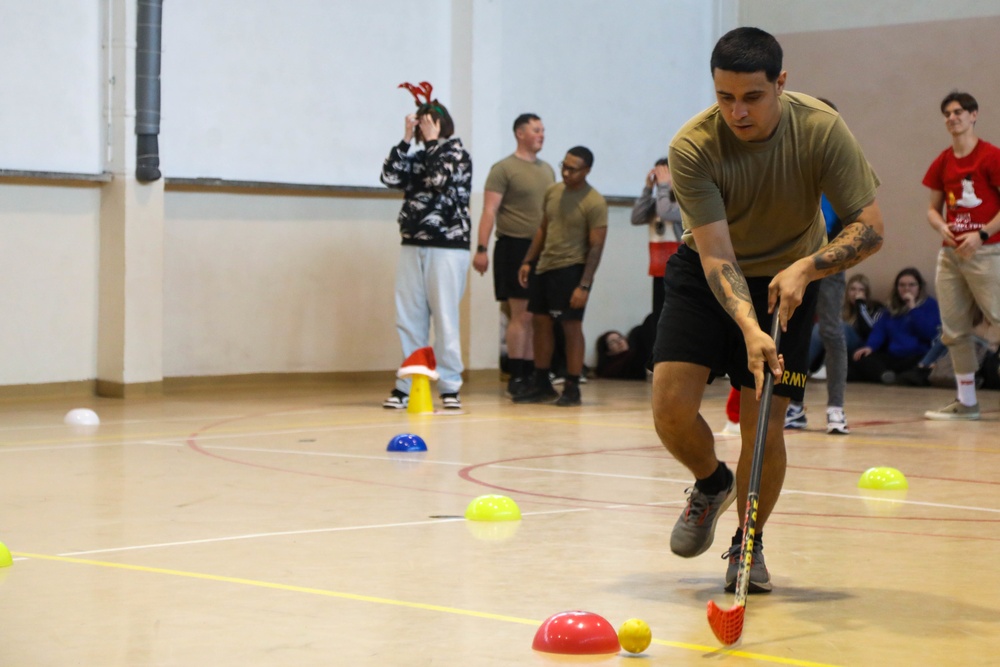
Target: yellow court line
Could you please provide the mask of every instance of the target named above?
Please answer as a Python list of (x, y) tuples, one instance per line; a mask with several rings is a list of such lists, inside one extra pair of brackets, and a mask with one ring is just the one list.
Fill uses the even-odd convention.
[[(220, 582), (238, 584), (261, 588), (294, 592), (415, 609), (536, 626), (541, 625), (542, 621), (451, 607), (347, 593), (300, 586), (202, 573), (52, 555), (15, 552), (14, 557), (78, 564)], [(706, 653), (728, 655), (772, 663), (800, 667), (836, 667), (835, 665), (716, 647), (654, 639), (653, 643), (665, 646)]]

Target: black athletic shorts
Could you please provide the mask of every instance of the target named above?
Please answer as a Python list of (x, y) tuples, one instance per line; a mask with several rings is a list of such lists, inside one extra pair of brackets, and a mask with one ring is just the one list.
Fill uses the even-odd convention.
[[(653, 362), (674, 361), (694, 363), (711, 369), (709, 382), (722, 375), (728, 375), (733, 388), (755, 387), (755, 379), (749, 370), (744, 337), (735, 322), (716, 299), (707, 282), (698, 254), (684, 244), (668, 261), (665, 278), (665, 297), (652, 357)], [(802, 303), (795, 311), (780, 341), (779, 352), (784, 355), (785, 372), (781, 381), (775, 385), (774, 394), (800, 402), (803, 398), (808, 372), (809, 348), (819, 281), (814, 281), (807, 287)], [(761, 328), (769, 333), (772, 317), (767, 311), (768, 289), (772, 277), (747, 277), (752, 300)]]
[(528, 299), (528, 289), (521, 286), (518, 280), (518, 273), (532, 241), (530, 238), (526, 239), (506, 236), (499, 236), (494, 244), (493, 263), (494, 288), (496, 300), (502, 302), (511, 298), (518, 299)]
[(568, 305), (573, 292), (580, 283), (584, 269), (583, 263), (559, 269), (550, 270), (540, 274), (536, 274), (533, 268), (529, 280), (528, 311), (534, 314), (546, 314), (558, 320), (582, 320), (586, 308), (572, 309)]

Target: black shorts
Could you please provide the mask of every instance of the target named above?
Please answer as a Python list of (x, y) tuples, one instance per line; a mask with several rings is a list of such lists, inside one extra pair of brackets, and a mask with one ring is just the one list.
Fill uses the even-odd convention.
[(499, 236), (495, 242), (493, 256), (493, 268), (494, 288), (496, 300), (502, 302), (512, 298), (517, 299), (528, 299), (528, 289), (521, 286), (518, 280), (518, 273), (529, 248), (532, 240), (505, 236)]
[[(755, 379), (749, 370), (744, 337), (735, 322), (716, 299), (707, 282), (698, 253), (682, 244), (680, 248), (668, 261), (665, 278), (665, 297), (652, 357), (653, 362), (676, 361), (692, 363), (710, 368), (709, 382), (722, 375), (728, 375), (733, 388), (755, 387)], [(813, 281), (807, 288), (801, 305), (797, 308), (788, 324), (788, 330), (782, 333), (779, 352), (784, 355), (785, 371), (782, 381), (775, 385), (774, 394), (798, 401), (803, 399), (808, 371), (810, 341), (819, 281)], [(755, 312), (761, 327), (766, 332), (770, 331), (772, 315), (767, 313), (768, 288), (772, 277), (752, 277), (747, 279)]]
[(540, 274), (536, 274), (533, 268), (530, 274), (528, 292), (528, 311), (534, 314), (549, 315), (555, 319), (564, 320), (582, 320), (586, 308), (572, 309), (568, 305), (573, 292), (580, 283), (584, 269), (583, 263), (559, 269), (550, 270)]

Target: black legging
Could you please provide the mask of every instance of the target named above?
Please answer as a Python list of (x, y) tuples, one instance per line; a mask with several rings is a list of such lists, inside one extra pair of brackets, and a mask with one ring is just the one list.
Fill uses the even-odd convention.
[[(875, 351), (855, 362), (853, 360), (849, 363), (848, 376), (848, 381), (855, 381), (891, 384), (895, 382), (895, 376), (916, 367), (924, 354), (919, 354), (902, 357), (895, 356), (885, 351)], [(893, 375), (887, 377), (886, 373), (891, 371)]]

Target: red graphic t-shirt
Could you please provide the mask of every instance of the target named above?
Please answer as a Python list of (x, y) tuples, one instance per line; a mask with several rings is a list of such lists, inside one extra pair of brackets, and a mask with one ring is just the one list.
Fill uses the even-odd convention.
[[(968, 157), (956, 158), (952, 148), (945, 149), (933, 162), (922, 181), (926, 187), (944, 193), (946, 221), (955, 235), (979, 230), (997, 215), (1000, 210), (1000, 148), (980, 139)], [(1000, 232), (991, 236), (986, 243), (992, 244), (1000, 241)]]

